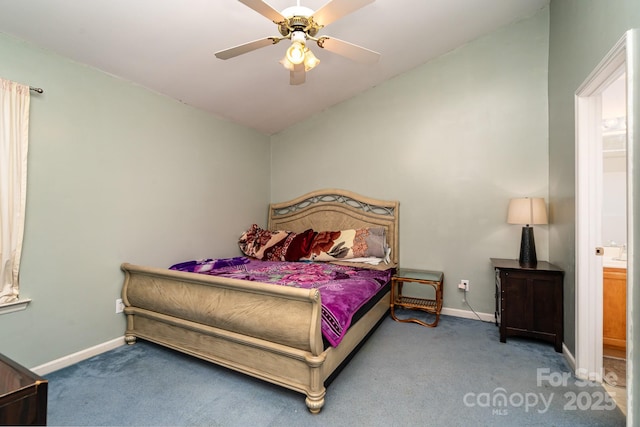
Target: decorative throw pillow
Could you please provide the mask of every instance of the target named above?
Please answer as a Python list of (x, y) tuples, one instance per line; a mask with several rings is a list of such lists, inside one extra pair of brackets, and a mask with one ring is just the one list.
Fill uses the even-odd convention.
[(370, 257), (385, 258), (387, 252), (386, 231), (383, 227), (378, 228), (368, 228), (333, 231), (318, 232), (315, 237), (308, 256), (303, 258), (315, 261), (332, 261), (366, 257)]
[(295, 233), (291, 233), (284, 231), (271, 231), (260, 228), (257, 224), (253, 224), (250, 229), (243, 233), (239, 239), (239, 246), (242, 252), (247, 256), (263, 260), (280, 260), (281, 252), (286, 251), (286, 246), (287, 240), (295, 237)]
[(268, 231), (254, 224), (239, 239), (239, 247), (245, 255), (262, 260), (275, 261), (296, 261), (300, 260), (323, 261), (333, 261), (367, 257), (374, 257), (383, 259), (388, 256), (388, 246), (386, 240), (386, 231), (384, 227), (315, 232), (311, 229), (298, 233), (287, 231)]

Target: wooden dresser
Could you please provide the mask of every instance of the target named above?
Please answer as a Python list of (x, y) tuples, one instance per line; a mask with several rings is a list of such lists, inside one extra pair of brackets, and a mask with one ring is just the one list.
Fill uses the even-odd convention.
[(547, 262), (538, 261), (536, 267), (530, 268), (521, 267), (517, 260), (491, 258), (491, 261), (496, 273), (495, 281), (496, 285), (496, 309), (495, 313), (496, 321), (500, 328), (500, 342), (506, 342), (507, 336), (520, 336), (544, 340), (554, 344), (555, 351), (562, 352), (563, 332), (563, 270)]
[(0, 353), (0, 425), (46, 425), (47, 405), (47, 392), (48, 382), (44, 379), (8, 358)]

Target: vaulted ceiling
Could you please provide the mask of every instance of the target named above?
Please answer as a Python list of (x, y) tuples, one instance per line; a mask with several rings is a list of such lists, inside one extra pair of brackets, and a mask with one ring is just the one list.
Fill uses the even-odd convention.
[[(236, 0), (1, 0), (0, 32), (14, 36), (193, 106), (267, 134), (277, 133), (287, 127), (494, 30), (534, 14), (548, 4), (550, 0), (378, 0), (330, 24), (319, 32), (380, 52), (380, 60), (372, 65), (360, 64), (319, 48), (314, 43), (309, 45), (321, 63), (307, 74), (305, 83), (296, 87), (289, 84), (289, 73), (279, 62), (288, 46), (287, 40), (228, 60), (216, 59), (214, 52), (250, 41), (279, 34), (274, 23)], [(271, 6), (280, 11), (296, 4), (296, 0), (267, 0)], [(329, 0), (302, 0), (299, 4), (316, 11)]]

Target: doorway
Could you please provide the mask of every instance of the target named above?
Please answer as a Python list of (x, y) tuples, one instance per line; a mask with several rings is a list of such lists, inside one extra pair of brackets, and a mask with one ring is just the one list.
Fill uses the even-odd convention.
[(602, 382), (603, 336), (603, 255), (596, 248), (603, 248), (602, 237), (603, 176), (602, 93), (624, 74), (625, 60), (624, 51), (618, 51), (598, 67), (577, 93), (576, 103), (576, 271), (576, 374), (579, 378)]
[(634, 293), (635, 271), (634, 264), (638, 258), (634, 253), (634, 248), (640, 241), (640, 237), (635, 231), (634, 203), (640, 203), (640, 194), (634, 184), (634, 170), (638, 170), (638, 160), (634, 154), (634, 139), (638, 129), (636, 105), (640, 102), (637, 73), (640, 69), (639, 31), (630, 29), (576, 91), (576, 196), (575, 321), (576, 338), (575, 345), (575, 373), (578, 378), (603, 382), (603, 259), (605, 242), (603, 242), (603, 171), (604, 165), (603, 148), (605, 144), (603, 137), (603, 93), (619, 79), (625, 83), (626, 105), (626, 167), (624, 176), (626, 183), (626, 233), (627, 273), (625, 282), (626, 288), (626, 339), (627, 381), (626, 396), (628, 421), (638, 416), (634, 403), (634, 392), (637, 387), (634, 380), (633, 367), (637, 365), (638, 357), (633, 350), (634, 340), (639, 335), (632, 327), (639, 314), (633, 311), (634, 305), (640, 307), (638, 292)]

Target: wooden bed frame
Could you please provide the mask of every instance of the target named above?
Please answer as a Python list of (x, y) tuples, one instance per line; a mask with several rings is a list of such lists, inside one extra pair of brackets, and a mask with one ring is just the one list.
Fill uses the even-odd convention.
[[(326, 384), (349, 359), (361, 343), (384, 318), (389, 311), (389, 294), (385, 296), (351, 327), (338, 347), (324, 346), (321, 331), (321, 300), (318, 290), (301, 289), (165, 269), (124, 264), (120, 267), (126, 273), (122, 293), (127, 321), (125, 340), (130, 344), (141, 338), (296, 391), (306, 395), (306, 405), (312, 413), (319, 413), (324, 404)], [(345, 190), (329, 189), (310, 193), (285, 203), (270, 204), (268, 229), (301, 232), (310, 228), (319, 231), (350, 229), (366, 227), (386, 227), (392, 263), (369, 268), (387, 268), (398, 266), (398, 202), (372, 199)]]

